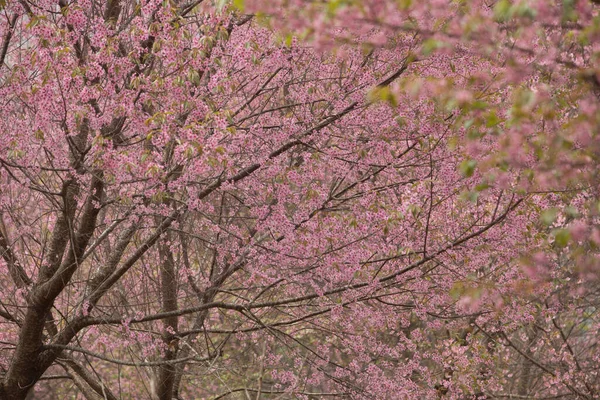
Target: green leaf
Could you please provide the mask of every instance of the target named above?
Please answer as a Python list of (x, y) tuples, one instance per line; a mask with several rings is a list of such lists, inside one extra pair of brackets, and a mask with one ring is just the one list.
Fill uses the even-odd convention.
[(570, 240), (570, 232), (566, 229), (559, 229), (555, 231), (554, 230), (554, 235), (555, 243), (558, 247), (563, 248), (567, 246)]
[(397, 100), (394, 94), (388, 86), (381, 87), (377, 86), (370, 91), (367, 96), (370, 101), (375, 102), (382, 101), (387, 103), (394, 107), (398, 106), (397, 105)]
[(291, 47), (293, 39), (293, 35), (291, 34), (287, 34), (285, 38), (285, 46), (289, 48), (290, 47)]
[(218, 12), (223, 11), (228, 2), (228, 0), (217, 0), (216, 4)]
[(242, 12), (243, 12), (245, 7), (244, 0), (233, 0), (233, 5)]
[(476, 100), (470, 104), (470, 108), (474, 110), (484, 110), (488, 108), (488, 106), (487, 102)]
[(571, 218), (575, 218), (579, 216), (580, 214), (576, 208), (572, 206), (567, 206), (564, 211), (567, 216)]
[(486, 127), (490, 128), (498, 125), (501, 121), (495, 111), (490, 111), (492, 112), (488, 113), (486, 120)]
[(330, 17), (331, 16), (335, 15), (336, 13), (341, 7), (346, 5), (347, 1), (345, 0), (332, 0), (327, 3), (327, 13)]
[(449, 294), (454, 300), (458, 300), (465, 292), (467, 288), (466, 288), (464, 283), (460, 281), (456, 281), (453, 285), (449, 292)]
[(459, 165), (459, 169), (462, 175), (466, 177), (471, 177), (474, 173), (477, 163), (475, 160), (471, 159), (467, 160), (465, 160)]
[(200, 84), (200, 76), (197, 70), (192, 69), (188, 71), (188, 78), (190, 82), (197, 86)]
[(576, 21), (577, 19), (577, 13), (575, 7), (575, 0), (563, 0), (562, 5), (563, 10), (562, 21), (565, 22), (572, 21)]
[(466, 190), (462, 192), (461, 191), (460, 198), (461, 200), (466, 201), (473, 203), (476, 203), (478, 199), (480, 193), (478, 191), (470, 190)]
[(516, 13), (518, 16), (532, 19), (536, 17), (537, 13), (537, 10), (531, 7), (525, 2), (523, 2), (518, 5), (516, 9)]
[(501, 22), (510, 19), (512, 15), (512, 6), (510, 0), (499, 0), (494, 7), (494, 16), (496, 20)]
[(455, 137), (450, 137), (448, 141), (448, 148), (453, 151), (454, 150), (457, 148), (458, 144), (458, 139)]
[(431, 38), (424, 41), (422, 47), (422, 53), (426, 56), (443, 47), (444, 43), (438, 40)]
[(478, 193), (479, 192), (483, 191), (489, 188), (491, 186), (487, 183), (481, 183), (477, 185), (476, 184), (475, 189)]
[(549, 226), (555, 221), (558, 213), (558, 210), (555, 208), (551, 208), (545, 210), (541, 213), (540, 218), (541, 221), (544, 225)]
[(32, 28), (38, 25), (40, 21), (41, 18), (35, 15), (33, 15), (32, 17), (31, 15), (29, 22), (27, 23), (26, 28)]
[(398, 0), (398, 4), (401, 10), (408, 10), (412, 5), (412, 0)]

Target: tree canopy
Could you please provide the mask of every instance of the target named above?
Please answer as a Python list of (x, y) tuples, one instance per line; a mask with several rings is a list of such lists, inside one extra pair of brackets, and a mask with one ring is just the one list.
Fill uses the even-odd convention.
[(600, 396), (600, 217), (600, 6), (596, 0), (423, 0), (324, 0), (195, 0), (0, 0), (0, 399), (54, 398), (103, 399), (465, 399), (534, 398), (594, 399)]

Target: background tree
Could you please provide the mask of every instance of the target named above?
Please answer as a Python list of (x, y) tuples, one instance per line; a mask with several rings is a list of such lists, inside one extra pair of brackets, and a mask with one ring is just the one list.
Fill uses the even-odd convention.
[[(597, 7), (591, 3), (447, 3), (348, 2), (302, 3), (305, 13), (289, 14), (283, 4), (156, 1), (2, 1), (0, 69), (0, 266), (3, 270), (1, 298), (0, 398), (83, 396), (88, 399), (145, 398), (393, 398), (538, 397), (593, 398), (599, 391), (597, 345), (597, 154), (597, 42), (600, 25)], [(298, 32), (303, 27), (321, 48), (271, 30), (287, 24)]]

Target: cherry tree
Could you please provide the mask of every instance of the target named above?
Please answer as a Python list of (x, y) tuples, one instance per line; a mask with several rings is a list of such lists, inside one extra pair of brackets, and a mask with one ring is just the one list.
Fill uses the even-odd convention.
[(600, 23), (597, 6), (591, 2), (456, 2), (272, 2), (7, 0), (0, 2), (0, 266), (2, 270), (0, 304), (0, 398), (173, 399), (204, 398), (349, 398), (353, 399), (543, 397), (594, 398), (600, 389), (598, 370), (598, 192), (598, 42)]
[[(334, 49), (341, 43), (351, 43), (368, 49), (391, 48), (407, 37), (421, 37), (420, 47), (414, 50), (414, 58), (420, 62), (436, 62), (442, 54), (453, 60), (443, 77), (403, 77), (406, 81), (378, 94), (386, 101), (397, 102), (407, 89), (430, 91), (426, 95), (440, 96), (440, 106), (461, 107), (455, 130), (464, 129), (468, 156), (462, 167), (470, 174), (474, 169), (501, 185), (505, 184), (504, 172), (509, 169), (518, 175), (518, 190), (534, 201), (531, 210), (539, 214), (539, 220), (528, 236), (541, 239), (540, 243), (531, 242), (517, 260), (526, 276), (519, 281), (516, 293), (537, 309), (529, 311), (533, 321), (510, 328), (496, 321), (504, 339), (495, 343), (504, 345), (511, 363), (509, 380), (518, 383), (493, 395), (501, 397), (508, 391), (517, 396), (551, 396), (584, 398), (594, 393), (597, 360), (594, 356), (598, 259), (598, 178), (597, 174), (599, 105), (600, 91), (598, 1), (556, 2), (552, 1), (440, 2), (318, 2), (304, 1), (293, 13), (286, 7), (290, 2), (263, 2), (251, 0), (237, 4), (253, 11), (264, 11), (275, 17), (267, 20), (272, 27), (306, 37), (322, 48)], [(465, 56), (486, 61), (494, 67), (480, 65), (460, 72), (462, 79), (456, 77), (458, 63), (465, 65)], [(562, 390), (555, 386), (563, 375), (573, 380)], [(488, 341), (493, 338), (477, 325)], [(480, 185), (489, 185), (485, 178)]]

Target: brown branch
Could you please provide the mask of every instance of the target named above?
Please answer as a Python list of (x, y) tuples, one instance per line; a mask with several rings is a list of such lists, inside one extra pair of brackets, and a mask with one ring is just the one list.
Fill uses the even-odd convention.
[(407, 69), (409, 64), (407, 56), (403, 61), (403, 63), (401, 67), (386, 79), (376, 85), (376, 87), (381, 88), (382, 88), (391, 84), (392, 83), (404, 73)]
[[(403, 269), (379, 279), (378, 283), (384, 283), (415, 269), (445, 252), (461, 245), (473, 238), (481, 235), (505, 219), (509, 213), (517, 207), (524, 200), (523, 198), (518, 200), (506, 209), (504, 213), (482, 228), (468, 235), (454, 241), (448, 245), (441, 248), (427, 256), (409, 265)], [(317, 298), (321, 296), (316, 293), (295, 298), (271, 302), (259, 303), (253, 305), (249, 305), (248, 308), (252, 309), (279, 306)], [(345, 291), (367, 287), (372, 284), (365, 282), (330, 290), (323, 293), (323, 296), (340, 293)], [(386, 259), (382, 259), (382, 261), (390, 260), (398, 256)]]
[[(287, 151), (303, 143), (300, 139), (310, 135), (322, 129), (335, 122), (356, 108), (358, 103), (354, 102), (339, 113), (333, 115), (325, 119), (316, 125), (306, 130), (299, 135), (299, 138), (288, 142), (272, 152), (267, 156), (267, 160), (271, 160), (276, 158)], [(209, 185), (197, 195), (199, 199), (203, 199), (215, 191), (225, 182), (230, 182), (235, 183), (247, 177), (260, 168), (264, 164), (256, 163), (241, 170), (236, 174), (230, 177), (223, 178), (219, 178)]]
[(5, 58), (7, 54), (10, 41), (12, 37), (14, 28), (17, 20), (19, 16), (18, 14), (14, 14), (12, 18), (9, 22), (8, 27), (2, 46), (0, 50), (0, 70), (5, 63)]
[(108, 0), (107, 2), (106, 9), (104, 14), (104, 18), (106, 22), (110, 25), (114, 27), (116, 24), (122, 9), (121, 0)]
[(160, 320), (171, 317), (187, 315), (206, 310), (217, 308), (221, 309), (234, 310), (240, 312), (247, 310), (245, 306), (220, 302), (212, 302), (193, 307), (185, 308), (173, 311), (158, 313), (149, 315), (142, 317), (125, 318), (123, 317), (104, 318), (94, 317), (86, 317), (81, 319), (79, 324), (82, 328), (93, 325), (102, 325), (121, 324), (126, 321), (131, 324)]
[(32, 282), (31, 278), (26, 273), (20, 264), (13, 251), (10, 243), (8, 239), (8, 235), (1, 212), (0, 214), (0, 252), (2, 257), (5, 261), (12, 279), (18, 288), (23, 288), (31, 284)]
[[(279, 394), (298, 395), (316, 397), (314, 398), (325, 397), (343, 397), (348, 395), (348, 393), (340, 392), (315, 392), (293, 391), (292, 392), (279, 390), (263, 389), (262, 392), (264, 395)], [(259, 390), (251, 388), (247, 388), (236, 388), (215, 397), (211, 400), (219, 400), (224, 398), (232, 394), (240, 392), (245, 392), (260, 393)]]
[[(284, 67), (280, 67), (274, 71), (267, 79), (264, 83), (240, 108), (233, 113), (232, 117), (236, 116), (255, 99), (263, 92), (266, 87), (272, 80), (283, 68)], [(248, 117), (247, 117), (243, 119), (250, 118)]]
[(198, 359), (196, 356), (190, 356), (183, 358), (150, 362), (146, 361), (142, 362), (134, 362), (112, 358), (106, 356), (102, 354), (94, 352), (75, 346), (52, 344), (48, 344), (43, 346), (44, 349), (49, 349), (63, 351), (71, 351), (81, 353), (110, 363), (127, 366), (140, 367), (154, 367), (169, 364), (175, 364), (190, 361), (190, 360), (205, 361), (211, 358)]
[(53, 301), (64, 288), (80, 264), (80, 260), (84, 253), (96, 227), (96, 222), (100, 207), (101, 196), (104, 185), (102, 171), (95, 171), (92, 178), (89, 195), (85, 204), (83, 212), (77, 232), (75, 233), (67, 256), (62, 264), (49, 280), (38, 287), (33, 294), (32, 298), (33, 302), (46, 307), (50, 307)]
[[(162, 338), (167, 347), (162, 361), (166, 362), (158, 367), (158, 380), (157, 395), (160, 400), (171, 400), (176, 377), (176, 370), (174, 366), (168, 362), (176, 358), (178, 351), (178, 340), (172, 332), (178, 332), (178, 316), (174, 315), (163, 319), (163, 333)], [(170, 248), (170, 234), (167, 230), (166, 235), (166, 244), (164, 240), (158, 244), (158, 248), (160, 263), (160, 281), (161, 305), (163, 312), (170, 312), (178, 310), (177, 287), (177, 275), (174, 258)]]
[(101, 380), (95, 378), (81, 365), (69, 356), (63, 354), (62, 357), (66, 357), (66, 360), (62, 361), (65, 369), (69, 375), (84, 393), (88, 385), (100, 399), (111, 400), (117, 400), (117, 398), (108, 387), (105, 386)]
[(158, 240), (162, 235), (179, 216), (185, 211), (185, 207), (181, 209), (173, 211), (169, 216), (164, 218), (160, 225), (156, 229), (154, 233), (125, 261), (121, 267), (116, 270), (107, 278), (101, 284), (89, 297), (89, 302), (93, 304), (97, 303), (102, 296), (134, 265)]

